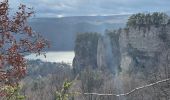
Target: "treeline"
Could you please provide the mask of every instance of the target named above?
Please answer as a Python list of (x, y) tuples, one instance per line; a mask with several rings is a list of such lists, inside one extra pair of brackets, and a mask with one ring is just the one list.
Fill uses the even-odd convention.
[(153, 25), (157, 27), (159, 26), (166, 25), (169, 23), (169, 16), (165, 13), (159, 12), (155, 12), (153, 13), (141, 13), (133, 14), (133, 15), (129, 17), (127, 24), (128, 27), (138, 27), (136, 26), (140, 27), (143, 27)]

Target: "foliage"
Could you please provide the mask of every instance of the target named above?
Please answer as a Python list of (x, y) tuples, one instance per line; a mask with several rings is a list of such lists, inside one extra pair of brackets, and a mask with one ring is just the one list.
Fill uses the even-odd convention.
[(67, 91), (71, 88), (72, 84), (72, 82), (65, 81), (63, 84), (63, 86), (60, 92), (57, 91), (56, 94), (56, 100), (70, 100), (68, 99), (72, 94)]
[(70, 81), (74, 79), (73, 74), (71, 66), (66, 64), (67, 63), (59, 63), (45, 62), (38, 60), (34, 60), (36, 61), (29, 61), (27, 62), (28, 66), (28, 70), (27, 68), (28, 73), (26, 77), (22, 80), (23, 84), (22, 93), (27, 95), (27, 99), (32, 100), (55, 100), (56, 98), (56, 91), (61, 91), (61, 90), (63, 83), (65, 80), (66, 79)]
[(6, 94), (5, 96), (6, 100), (25, 100), (25, 96), (24, 96), (20, 94), (21, 86), (6, 86), (1, 90), (5, 92), (3, 93), (7, 93)]
[[(26, 73), (26, 66), (27, 68), (26, 59), (25, 61), (24, 55), (30, 53), (35, 53), (40, 54), (41, 51), (48, 46), (48, 42), (41, 36), (37, 33), (33, 31), (31, 27), (29, 26), (27, 22), (30, 17), (34, 14), (34, 12), (32, 8), (28, 8), (24, 5), (21, 4), (18, 8), (18, 11), (12, 16), (10, 13), (9, 9), (9, 4), (8, 0), (2, 0), (4, 1), (0, 2), (0, 84), (2, 88), (6, 86), (6, 85), (11, 86), (17, 86), (20, 79), (24, 77)], [(0, 91), (1, 94), (3, 92), (1, 91)]]
[(128, 27), (138, 27), (136, 26), (140, 27), (143, 27), (152, 25), (156, 26), (156, 27), (160, 25), (164, 25), (168, 24), (168, 15), (164, 13), (155, 12), (151, 14), (149, 13), (145, 13), (147, 14), (143, 13), (133, 14), (133, 15), (129, 17), (127, 24)]

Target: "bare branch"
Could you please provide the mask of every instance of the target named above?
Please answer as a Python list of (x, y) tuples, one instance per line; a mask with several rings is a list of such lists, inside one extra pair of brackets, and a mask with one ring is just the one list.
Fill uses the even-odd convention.
[(136, 88), (131, 90), (131, 91), (125, 93), (119, 94), (108, 94), (94, 93), (83, 93), (77, 92), (74, 94), (78, 94), (91, 95), (104, 96), (114, 96), (118, 97), (123, 96), (127, 96), (135, 92), (136, 91), (149, 87), (162, 83), (169, 81), (170, 81), (170, 78), (162, 80), (161, 80), (153, 83), (142, 86)]

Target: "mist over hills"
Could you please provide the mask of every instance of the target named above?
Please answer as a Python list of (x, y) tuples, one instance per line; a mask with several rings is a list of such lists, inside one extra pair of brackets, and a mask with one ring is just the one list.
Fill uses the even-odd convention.
[(75, 38), (77, 33), (94, 32), (100, 33), (102, 34), (107, 29), (112, 30), (120, 28), (125, 26), (125, 24), (129, 16), (130, 15), (114, 15), (112, 16), (74, 16), (70, 17), (54, 18), (37, 18), (31, 19), (29, 23), (33, 28), (35, 31), (40, 33), (51, 42), (51, 49), (50, 47), (49, 51), (69, 51), (74, 50), (74, 44)]

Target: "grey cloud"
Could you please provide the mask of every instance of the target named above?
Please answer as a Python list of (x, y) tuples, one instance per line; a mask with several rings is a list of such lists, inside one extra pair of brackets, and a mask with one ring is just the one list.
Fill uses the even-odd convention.
[[(146, 12), (159, 11), (169, 11), (170, 7), (169, 8), (170, 2), (169, 0), (28, 0), (22, 1), (20, 0), (20, 2), (27, 4), (34, 7), (37, 13), (37, 16), (44, 17), (55, 17), (58, 15), (70, 16), (89, 15), (98, 15), (115, 14), (130, 13), (143, 12), (148, 11)], [(14, 2), (18, 0), (16, 0), (11, 1)]]

